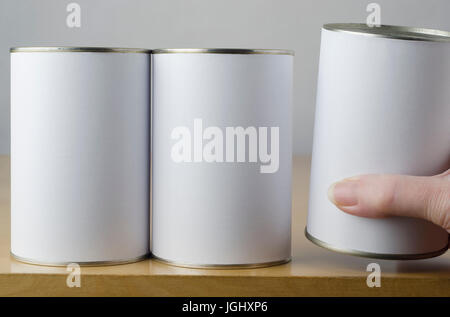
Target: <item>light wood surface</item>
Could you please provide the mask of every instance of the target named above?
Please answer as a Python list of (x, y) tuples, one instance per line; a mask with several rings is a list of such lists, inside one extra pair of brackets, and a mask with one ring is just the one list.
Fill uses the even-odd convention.
[[(432, 259), (409, 261), (390, 261), (361, 258), (335, 253), (315, 246), (304, 237), (304, 228), (306, 219), (310, 157), (295, 157), (294, 162), (293, 189), (293, 223), (292, 230), (293, 258), (290, 263), (268, 268), (231, 270), (191, 269), (169, 266), (150, 259), (132, 264), (104, 267), (81, 267), (81, 288), (70, 288), (66, 286), (67, 272), (65, 268), (37, 266), (18, 262), (10, 257), (10, 176), (9, 167), (10, 161), (8, 156), (0, 156), (0, 296), (450, 296), (450, 252)], [(382, 271), (380, 288), (369, 288), (366, 283), (369, 272), (366, 272), (367, 265), (373, 262), (379, 263)]]

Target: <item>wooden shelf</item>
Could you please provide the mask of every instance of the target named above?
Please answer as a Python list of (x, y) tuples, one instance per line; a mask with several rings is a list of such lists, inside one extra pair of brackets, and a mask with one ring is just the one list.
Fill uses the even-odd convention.
[[(66, 286), (67, 273), (65, 268), (37, 266), (21, 263), (10, 258), (10, 178), (9, 167), (10, 161), (8, 156), (0, 156), (0, 296), (7, 296), (450, 296), (450, 256), (449, 252), (437, 258), (412, 261), (390, 261), (361, 258), (335, 253), (315, 246), (304, 237), (304, 230), (306, 218), (309, 177), (309, 157), (295, 157), (294, 162), (293, 189), (293, 240), (292, 261), (287, 264), (266, 268), (231, 270), (189, 269), (169, 266), (150, 259), (138, 263), (106, 267), (91, 267), (81, 268), (81, 288), (70, 288)], [(367, 265), (373, 262), (380, 264), (382, 272), (381, 288), (369, 288), (366, 284), (366, 279), (369, 274), (366, 270)]]

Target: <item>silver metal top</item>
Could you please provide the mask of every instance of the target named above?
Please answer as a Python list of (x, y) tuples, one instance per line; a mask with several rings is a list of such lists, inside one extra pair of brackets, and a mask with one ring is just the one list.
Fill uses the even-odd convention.
[(140, 261), (149, 258), (151, 254), (149, 253), (133, 258), (110, 261), (106, 260), (107, 261), (96, 261), (78, 262), (74, 261), (68, 262), (44, 262), (42, 261), (18, 256), (11, 252), (10, 253), (11, 257), (18, 261), (29, 264), (44, 266), (52, 266), (57, 267), (66, 266), (70, 264), (75, 263), (81, 266), (86, 266), (84, 267), (93, 266), (105, 266), (118, 265), (132, 263)]
[(436, 251), (432, 251), (427, 253), (415, 254), (394, 254), (376, 253), (356, 250), (337, 247), (316, 238), (309, 233), (306, 227), (304, 231), (306, 238), (315, 244), (323, 248), (331, 250), (340, 253), (346, 254), (363, 257), (382, 259), (389, 260), (413, 260), (430, 258), (438, 256), (446, 252), (449, 248), (449, 244), (442, 249)]
[(175, 266), (180, 267), (188, 268), (211, 269), (244, 269), (268, 267), (287, 263), (291, 261), (291, 257), (284, 259), (274, 261), (257, 263), (235, 264), (200, 264), (182, 263), (169, 260), (158, 257), (153, 254), (153, 259), (156, 261)]
[(279, 55), (290, 55), (294, 56), (295, 52), (292, 50), (270, 49), (253, 49), (231, 48), (181, 48), (171, 49), (167, 48), (165, 49), (157, 49), (153, 50), (152, 54), (163, 54), (186, 53), (195, 53), (218, 54), (258, 54)]
[(423, 41), (442, 42), (450, 42), (450, 32), (438, 30), (422, 28), (399, 26), (385, 25), (369, 27), (367, 24), (347, 23), (337, 23), (335, 24), (327, 24), (323, 25), (324, 29), (331, 31), (343, 32), (378, 37), (405, 40)]
[(153, 52), (149, 49), (131, 48), (121, 48), (99, 47), (14, 47), (9, 49), (11, 53), (20, 52), (88, 52), (111, 53), (142, 53), (149, 54)]

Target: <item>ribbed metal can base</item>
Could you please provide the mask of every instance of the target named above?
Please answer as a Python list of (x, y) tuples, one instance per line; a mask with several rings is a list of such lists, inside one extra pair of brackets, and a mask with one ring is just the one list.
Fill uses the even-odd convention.
[(75, 263), (83, 267), (102, 266), (109, 266), (127, 264), (138, 262), (146, 259), (150, 257), (150, 253), (144, 255), (129, 259), (109, 261), (94, 261), (78, 262), (74, 261), (70, 262), (46, 262), (27, 258), (21, 257), (16, 255), (11, 252), (11, 257), (18, 261), (23, 263), (37, 265), (42, 266), (63, 267), (73, 263)]
[(153, 254), (152, 259), (162, 263), (174, 266), (186, 268), (201, 269), (248, 269), (269, 267), (273, 266), (280, 265), (287, 263), (291, 261), (290, 256), (289, 258), (277, 261), (257, 263), (235, 264), (201, 264), (183, 263), (169, 260), (158, 257)]
[(427, 253), (415, 254), (395, 254), (375, 253), (357, 250), (336, 247), (326, 242), (320, 240), (309, 234), (306, 227), (305, 229), (305, 235), (308, 240), (317, 245), (323, 248), (336, 252), (355, 256), (371, 258), (389, 260), (414, 260), (430, 258), (438, 256), (443, 254), (449, 249), (449, 245), (439, 250)]

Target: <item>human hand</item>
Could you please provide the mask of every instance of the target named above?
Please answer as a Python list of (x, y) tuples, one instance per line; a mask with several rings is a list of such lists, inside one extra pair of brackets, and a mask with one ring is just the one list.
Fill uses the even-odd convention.
[(331, 185), (328, 192), (329, 199), (341, 210), (350, 214), (365, 217), (376, 218), (392, 216), (401, 216), (421, 218), (428, 220), (444, 228), (450, 233), (450, 169), (443, 173), (435, 176), (426, 177), (384, 174), (374, 174), (362, 175), (345, 179)]

